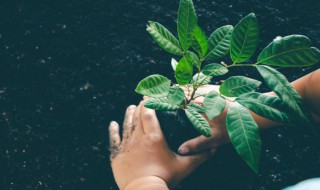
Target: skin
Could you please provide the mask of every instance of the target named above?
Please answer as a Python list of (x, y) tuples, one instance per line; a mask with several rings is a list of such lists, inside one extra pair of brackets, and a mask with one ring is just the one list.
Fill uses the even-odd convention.
[[(226, 108), (221, 115), (215, 118), (211, 121), (209, 121), (212, 131), (212, 136), (208, 138), (201, 136), (195, 138), (185, 142), (179, 148), (179, 154), (188, 154), (193, 153), (200, 152), (207, 149), (220, 147), (219, 146), (230, 142), (228, 134), (226, 130), (226, 118), (228, 105), (231, 101), (227, 99), (227, 104)], [(311, 112), (316, 123), (320, 123), (320, 84), (319, 86), (320, 78), (320, 69), (319, 69), (311, 73), (302, 77), (291, 83), (291, 84), (299, 94), (308, 108)], [(250, 111), (250, 112), (254, 119), (257, 123), (260, 129), (264, 129), (281, 125), (268, 119), (262, 117)], [(218, 91), (218, 86), (208, 85), (201, 87), (202, 91), (208, 92), (213, 90)], [(204, 97), (200, 97), (195, 100), (195, 103), (202, 105)], [(269, 95), (275, 96), (274, 92), (270, 92)]]
[[(162, 132), (154, 110), (145, 108), (142, 101), (138, 107), (134, 106), (129, 106), (126, 112), (123, 127), (122, 141), (119, 132), (119, 125), (115, 122), (111, 122), (109, 127), (110, 151), (110, 160), (115, 179), (120, 189), (131, 190), (163, 190), (175, 187), (179, 182), (193, 171), (198, 166), (213, 155), (217, 147), (230, 141), (226, 129), (225, 119), (227, 112), (227, 107), (221, 115), (210, 121), (212, 131), (212, 135), (209, 139), (201, 136), (183, 143), (179, 150), (181, 154), (188, 154), (184, 157), (176, 154), (169, 149)], [(315, 122), (320, 123), (320, 85), (318, 84), (320, 80), (320, 69), (291, 83), (312, 113)], [(261, 129), (277, 126), (279, 124), (250, 112)], [(208, 85), (201, 88), (201, 90), (206, 91), (217, 90), (217, 86)], [(194, 101), (201, 105), (204, 99), (200, 97)], [(275, 95), (272, 91), (269, 95)]]
[(188, 156), (179, 156), (170, 150), (165, 140), (154, 110), (148, 109), (144, 107), (143, 102), (141, 102), (138, 107), (132, 105), (128, 107), (123, 124), (123, 139), (121, 140), (119, 132), (119, 125), (115, 122), (111, 122), (109, 127), (110, 151), (110, 159), (113, 172), (116, 181), (120, 189), (124, 189), (129, 190), (134, 189), (145, 190), (156, 190), (172, 188), (193, 171), (198, 166), (213, 155), (215, 150), (204, 152), (200, 154)]

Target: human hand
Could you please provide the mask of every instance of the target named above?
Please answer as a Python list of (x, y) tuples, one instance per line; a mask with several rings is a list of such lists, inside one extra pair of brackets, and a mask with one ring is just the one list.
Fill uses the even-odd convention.
[(116, 122), (111, 122), (109, 127), (110, 151), (110, 159), (113, 172), (116, 181), (120, 189), (135, 189), (137, 187), (142, 190), (144, 185), (145, 189), (151, 189), (152, 185), (156, 185), (163, 182), (170, 187), (174, 187), (176, 185), (185, 177), (189, 174), (198, 166), (214, 154), (214, 150), (205, 152), (199, 154), (188, 156), (179, 156), (170, 150), (166, 142), (162, 132), (154, 110), (148, 109), (144, 107), (142, 102), (138, 107), (134, 106), (129, 106), (126, 112), (123, 127), (123, 136), (122, 140), (120, 139), (119, 126)]
[[(207, 138), (208, 137), (200, 136), (195, 138), (187, 141), (180, 146), (178, 150), (180, 154), (187, 154), (199, 152), (209, 149), (214, 149), (222, 145), (230, 142), (229, 136), (226, 129), (226, 116), (228, 108), (229, 102), (231, 101), (227, 100), (226, 107), (222, 113), (222, 114), (218, 116), (211, 121), (210, 122), (204, 113), (203, 115), (207, 120), (209, 123), (211, 127), (212, 133), (211, 137)], [(211, 91), (219, 91), (219, 86), (217, 85), (203, 85), (205, 86), (200, 86), (197, 91), (201, 94), (201, 93), (206, 94), (210, 92)], [(200, 104), (202, 107), (204, 98), (205, 97), (201, 96), (192, 101), (192, 103)], [(185, 93), (187, 96), (190, 95), (188, 90), (184, 88)]]

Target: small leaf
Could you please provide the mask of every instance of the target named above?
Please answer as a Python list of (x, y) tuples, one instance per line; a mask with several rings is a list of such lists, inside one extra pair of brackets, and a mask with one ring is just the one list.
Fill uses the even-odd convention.
[(175, 71), (178, 64), (178, 62), (173, 58), (172, 57), (171, 64), (171, 65), (174, 71)]
[(202, 73), (206, 74), (204, 75), (209, 75), (214, 77), (223, 75), (227, 73), (228, 71), (228, 69), (221, 65), (216, 63), (212, 63), (214, 64), (209, 64), (205, 66), (202, 70)]
[(245, 93), (254, 92), (261, 84), (261, 82), (253, 79), (242, 76), (233, 76), (224, 81), (220, 87), (219, 91), (222, 94), (229, 97), (236, 97), (240, 95)]
[(235, 27), (233, 32), (231, 36), (231, 41), (230, 54), (232, 59), (234, 63), (242, 62), (246, 61), (252, 57), (255, 52), (256, 51), (259, 40), (259, 28), (257, 19), (254, 13), (251, 13), (241, 20)]
[(280, 98), (276, 96), (272, 96), (264, 94), (253, 92), (254, 93), (250, 93), (244, 94), (237, 98), (236, 99), (237, 102), (249, 109), (255, 113), (270, 120), (285, 124), (292, 124), (294, 120), (294, 116), (290, 115), (290, 110), (288, 110), (288, 108)]
[(163, 98), (149, 98), (145, 104), (145, 107), (148, 108), (157, 110), (162, 111), (172, 111), (180, 109), (180, 106), (176, 105), (173, 105), (169, 103), (167, 98), (165, 97)]
[[(198, 73), (194, 75), (192, 80), (191, 83), (192, 84), (194, 84), (198, 86), (199, 85), (204, 85), (209, 84), (212, 78), (211, 76), (208, 76), (202, 73)], [(201, 84), (199, 83), (202, 82)]]
[(161, 75), (155, 74), (156, 75), (151, 75), (140, 81), (135, 90), (138, 93), (147, 96), (157, 98), (164, 97), (168, 95), (171, 82), (169, 79)]
[(195, 53), (188, 51), (187, 51), (185, 56), (192, 64), (193, 65), (200, 70), (201, 65), (200, 61), (198, 57)]
[(286, 67), (294, 67), (307, 66), (312, 65), (320, 61), (320, 52), (316, 47), (311, 47), (311, 43), (309, 39), (305, 36), (299, 35), (291, 35), (280, 39), (281, 40), (276, 40), (268, 45), (260, 54), (258, 58), (257, 64), (262, 63), (266, 65)]
[(184, 99), (185, 97), (184, 91), (181, 88), (177, 87), (173, 87), (172, 89), (171, 87), (169, 93), (167, 97), (168, 101), (169, 104), (174, 105), (180, 105)]
[(197, 25), (197, 18), (192, 0), (180, 0), (180, 3), (178, 11), (178, 24), (177, 26), (179, 39), (183, 50), (188, 50), (192, 43), (192, 34)]
[(216, 117), (222, 113), (225, 108), (226, 104), (226, 100), (217, 93), (218, 92), (212, 91), (211, 92), (207, 94), (203, 102), (204, 106), (205, 112), (209, 120), (213, 120)]
[(268, 66), (261, 65), (256, 67), (263, 78), (269, 88), (274, 91), (285, 104), (301, 118), (301, 124), (311, 123), (311, 118), (310, 114), (306, 108), (301, 98), (285, 77), (285, 76), (276, 70)]
[(230, 41), (231, 35), (233, 31), (233, 26), (229, 25), (228, 25), (221, 27), (214, 31), (210, 36), (208, 40), (208, 50), (207, 54), (204, 59), (212, 61), (215, 61), (223, 57), (229, 53), (230, 49)]
[(255, 122), (247, 109), (237, 103), (231, 102), (228, 109), (226, 120), (227, 126), (227, 130), (231, 141), (237, 152), (244, 161), (258, 174), (259, 163), (261, 154), (261, 142), (259, 132), (259, 127)]
[(176, 68), (175, 72), (175, 76), (176, 80), (180, 85), (184, 85), (188, 84), (192, 77), (193, 73), (193, 67), (190, 58), (188, 56), (184, 56), (179, 62)]
[(191, 103), (192, 104), (189, 104), (188, 103), (187, 108), (192, 109), (198, 112), (199, 113), (205, 113), (205, 112), (204, 108), (197, 104)]
[(203, 30), (197, 25), (195, 29), (192, 34), (193, 36), (192, 44), (192, 48), (195, 49), (196, 53), (197, 51), (201, 57), (204, 57), (206, 54), (208, 48), (208, 44), (206, 36)]
[(183, 53), (180, 45), (178, 40), (163, 26), (160, 23), (149, 21), (149, 25), (147, 26), (147, 30), (158, 44), (158, 45), (166, 51), (175, 55), (182, 55)]
[(198, 132), (200, 132), (203, 136), (208, 137), (212, 136), (211, 135), (211, 129), (209, 124), (205, 118), (199, 113), (196, 111), (192, 109), (186, 109), (185, 111), (188, 118), (191, 123), (195, 128)]

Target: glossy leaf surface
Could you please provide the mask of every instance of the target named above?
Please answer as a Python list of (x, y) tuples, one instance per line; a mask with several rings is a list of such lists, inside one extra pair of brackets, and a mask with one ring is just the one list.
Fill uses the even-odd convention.
[(221, 85), (219, 89), (220, 93), (226, 96), (231, 97), (236, 97), (242, 94), (252, 92), (256, 90), (261, 84), (261, 82), (253, 79), (242, 76), (233, 76), (224, 81)]
[(209, 120), (213, 120), (216, 117), (222, 113), (225, 108), (226, 104), (226, 100), (217, 93), (218, 92), (212, 91), (211, 92), (207, 94), (203, 102), (205, 112)]
[(195, 28), (195, 29), (192, 34), (193, 38), (192, 43), (192, 48), (197, 52), (198, 52), (201, 57), (205, 56), (206, 53), (208, 48), (208, 45), (206, 36), (203, 30), (197, 25)]
[(180, 45), (178, 40), (162, 25), (160, 23), (149, 21), (149, 25), (147, 26), (147, 30), (153, 38), (158, 44), (158, 45), (166, 51), (175, 55), (182, 55), (183, 53)]
[(266, 65), (286, 67), (294, 67), (307, 66), (312, 65), (320, 61), (320, 51), (316, 48), (311, 46), (311, 41), (306, 36), (298, 35), (291, 35), (280, 39), (281, 40), (276, 40), (268, 45), (260, 54), (258, 58), (258, 62)]
[(170, 88), (170, 89), (169, 93), (167, 97), (168, 101), (169, 104), (174, 105), (180, 105), (184, 99), (185, 97), (184, 91), (181, 88), (177, 87), (174, 87)]
[(206, 137), (210, 137), (211, 135), (211, 129), (209, 124), (205, 118), (199, 113), (196, 111), (192, 109), (187, 109), (185, 110), (187, 117), (191, 123), (195, 128), (198, 131), (204, 136)]
[(191, 79), (192, 79), (193, 73), (193, 66), (191, 62), (191, 61), (188, 56), (184, 56), (179, 62), (176, 68), (175, 72), (175, 76), (176, 80), (180, 85), (184, 85), (188, 84)]
[(228, 69), (221, 65), (216, 63), (212, 63), (214, 64), (209, 64), (205, 66), (202, 70), (202, 73), (206, 74), (204, 75), (209, 75), (214, 77), (216, 76), (220, 76), (226, 74), (228, 71)]
[(164, 97), (168, 95), (170, 87), (171, 81), (167, 78), (161, 75), (155, 74), (156, 75), (151, 75), (140, 81), (135, 90), (138, 93), (147, 96), (157, 98)]
[(261, 142), (259, 132), (259, 128), (257, 124), (256, 124), (248, 110), (244, 107), (237, 103), (231, 102), (229, 106), (226, 119), (227, 127), (227, 131), (229, 135), (231, 141), (237, 152), (244, 161), (251, 167), (253, 171), (258, 172), (259, 164), (261, 153)]
[(208, 40), (208, 51), (206, 56), (205, 57), (206, 60), (213, 61), (220, 59), (229, 53), (230, 49), (230, 41), (231, 35), (233, 31), (233, 26), (229, 25), (228, 25), (221, 27), (214, 31), (210, 36)]
[(304, 123), (310, 123), (311, 121), (309, 113), (305, 107), (303, 102), (300, 96), (299, 95), (291, 85), (288, 81), (284, 75), (283, 75), (278, 71), (268, 66), (261, 65), (256, 67), (263, 78), (268, 87), (276, 93), (285, 104), (301, 118), (301, 122)]
[(205, 113), (205, 111), (203, 107), (197, 104), (191, 103), (192, 104), (189, 104), (186, 106), (190, 109), (192, 109), (198, 112), (199, 113)]
[(201, 65), (200, 61), (198, 57), (195, 53), (188, 51), (187, 51), (185, 56), (192, 64), (193, 65), (197, 68), (200, 69)]
[(179, 39), (183, 50), (188, 50), (192, 43), (192, 34), (197, 25), (197, 18), (192, 0), (180, 0), (180, 3), (178, 11), (178, 27), (177, 25)]
[(259, 40), (259, 29), (258, 22), (254, 13), (251, 13), (241, 20), (235, 27), (233, 32), (231, 36), (231, 41), (230, 54), (233, 62), (237, 63), (246, 61), (252, 57), (252, 56), (255, 52), (256, 51)]
[(150, 98), (146, 101), (145, 106), (147, 108), (153, 109), (161, 111), (173, 111), (181, 108), (177, 105), (173, 105), (169, 103), (167, 98), (165, 97), (163, 98)]
[(212, 78), (211, 76), (208, 76), (202, 73), (198, 73), (194, 75), (192, 81), (191, 79), (191, 84), (200, 85), (200, 82), (202, 82), (201, 86), (202, 85), (204, 85), (209, 84)]

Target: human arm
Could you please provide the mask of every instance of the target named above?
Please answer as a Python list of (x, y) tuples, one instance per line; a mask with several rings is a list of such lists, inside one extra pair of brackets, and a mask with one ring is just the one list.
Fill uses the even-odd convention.
[[(179, 153), (186, 154), (201, 151), (206, 149), (215, 148), (223, 144), (229, 143), (230, 141), (228, 134), (226, 130), (226, 118), (229, 101), (227, 101), (227, 105), (225, 109), (221, 115), (217, 117), (212, 121), (209, 122), (212, 130), (212, 136), (209, 138), (202, 136), (187, 141), (181, 145), (179, 149)], [(320, 123), (320, 69), (302, 77), (291, 83), (291, 84), (299, 94), (310, 111), (311, 112), (315, 122)], [(257, 123), (260, 129), (263, 129), (278, 126), (281, 124), (260, 116), (250, 111), (251, 115)], [(202, 87), (202, 91), (208, 92), (212, 90), (218, 90), (218, 86), (209, 85)], [(203, 100), (203, 97), (201, 97), (197, 99), (196, 98), (195, 103), (202, 104)], [(275, 96), (273, 92), (266, 93)]]
[(171, 188), (177, 185), (180, 181), (194, 170), (199, 165), (213, 155), (214, 151), (208, 151), (200, 154), (189, 156), (179, 156), (170, 150), (166, 142), (162, 132), (154, 110), (148, 109), (144, 107), (143, 102), (137, 107), (132, 105), (128, 107), (123, 124), (123, 128), (122, 141), (119, 132), (119, 125), (115, 122), (111, 122), (109, 128), (110, 150), (110, 159), (113, 172), (116, 181), (120, 189), (131, 190), (162, 190)]

